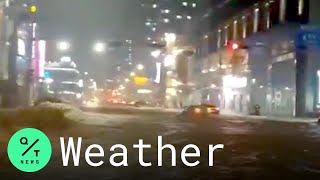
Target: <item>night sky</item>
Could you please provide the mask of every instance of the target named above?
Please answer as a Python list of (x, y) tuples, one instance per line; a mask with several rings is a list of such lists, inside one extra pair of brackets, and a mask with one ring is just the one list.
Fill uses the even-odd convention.
[(83, 71), (95, 72), (97, 78), (111, 78), (113, 70), (119, 63), (117, 58), (110, 52), (104, 56), (97, 56), (92, 51), (92, 45), (97, 40), (109, 41), (107, 40), (130, 39), (139, 40), (144, 37), (143, 32), (145, 18), (141, 10), (139, 0), (39, 0), (39, 21), (41, 38), (47, 39), (66, 40), (71, 42), (72, 48), (70, 54)]

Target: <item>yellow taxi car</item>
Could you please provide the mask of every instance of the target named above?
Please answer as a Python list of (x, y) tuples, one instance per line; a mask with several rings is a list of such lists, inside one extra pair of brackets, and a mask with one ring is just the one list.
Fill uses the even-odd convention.
[(217, 106), (205, 104), (201, 104), (203, 105), (196, 105), (190, 106), (184, 109), (184, 110), (181, 115), (183, 117), (185, 117), (189, 119), (200, 119), (212, 117), (212, 115), (218, 115), (220, 114), (220, 110)]

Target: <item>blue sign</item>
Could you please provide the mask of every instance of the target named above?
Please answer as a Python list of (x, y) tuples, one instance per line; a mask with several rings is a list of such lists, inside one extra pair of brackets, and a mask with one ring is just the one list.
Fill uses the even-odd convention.
[(48, 79), (51, 78), (50, 73), (46, 71), (45, 71), (44, 75), (44, 79)]
[(296, 44), (297, 48), (308, 48), (313, 47), (320, 48), (320, 30), (301, 30), (297, 35), (296, 40)]

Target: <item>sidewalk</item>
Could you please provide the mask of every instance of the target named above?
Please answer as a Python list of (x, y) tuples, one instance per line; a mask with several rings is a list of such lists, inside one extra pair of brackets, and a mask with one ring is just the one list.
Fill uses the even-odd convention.
[(232, 111), (223, 110), (222, 112), (221, 110), (221, 115), (232, 118), (244, 118), (250, 120), (256, 120), (273, 121), (289, 122), (296, 123), (313, 123), (318, 122), (318, 120), (314, 118), (305, 118), (287, 117), (267, 116), (257, 116), (244, 114), (232, 112)]

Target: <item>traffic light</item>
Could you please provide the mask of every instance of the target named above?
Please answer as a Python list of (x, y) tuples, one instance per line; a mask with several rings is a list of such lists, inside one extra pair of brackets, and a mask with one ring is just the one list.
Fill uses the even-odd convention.
[(33, 14), (37, 13), (38, 9), (36, 5), (30, 5), (29, 8), (29, 12)]

